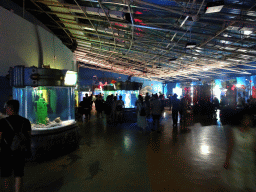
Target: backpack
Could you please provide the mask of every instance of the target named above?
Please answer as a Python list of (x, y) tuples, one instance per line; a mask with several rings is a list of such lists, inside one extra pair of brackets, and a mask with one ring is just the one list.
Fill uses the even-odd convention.
[(13, 152), (18, 151), (24, 151), (26, 148), (26, 141), (27, 139), (22, 132), (23, 124), (25, 123), (22, 123), (22, 127), (20, 132), (15, 132), (9, 121), (5, 118), (5, 119), (11, 128), (14, 132), (15, 134), (12, 142), (10, 146), (10, 148)]

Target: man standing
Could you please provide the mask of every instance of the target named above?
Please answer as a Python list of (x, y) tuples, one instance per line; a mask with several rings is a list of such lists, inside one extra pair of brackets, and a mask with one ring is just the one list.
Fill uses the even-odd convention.
[[(0, 164), (1, 170), (1, 177), (5, 178), (4, 185), (7, 190), (9, 190), (10, 182), (10, 177), (14, 174), (15, 180), (15, 192), (19, 192), (22, 191), (23, 185), (22, 177), (24, 176), (25, 157), (31, 154), (31, 125), (28, 119), (25, 118), (18, 115), (19, 107), (19, 100), (9, 100), (7, 103), (6, 112), (8, 117), (0, 120), (0, 126), (1, 124), (0, 130), (1, 152), (1, 160)], [(15, 140), (18, 141), (16, 136), (18, 135), (20, 139), (18, 143), (13, 141)], [(13, 145), (15, 142), (17, 146), (13, 147)]]
[(124, 100), (123, 102), (122, 97), (120, 94), (119, 99), (117, 102), (116, 110), (117, 116), (117, 118), (118, 122), (122, 123), (123, 119), (122, 120), (123, 116), (123, 110), (125, 105), (124, 104)]
[(158, 133), (160, 133), (159, 124), (160, 126), (160, 120), (162, 112), (162, 104), (160, 100), (159, 101), (158, 96), (156, 93), (154, 96), (154, 100), (152, 100), (150, 104), (151, 106), (152, 115), (153, 119), (153, 127), (152, 131), (154, 131), (155, 124), (158, 127), (156, 128)]
[(177, 125), (178, 117), (178, 113), (180, 109), (180, 101), (181, 100), (177, 99), (177, 95), (176, 92), (173, 96), (172, 103), (172, 111), (173, 125), (174, 131), (177, 131)]
[(102, 113), (104, 106), (104, 102), (101, 95), (98, 95), (96, 100), (95, 103), (95, 107), (97, 112), (97, 116), (98, 118), (102, 118), (103, 116), (102, 117)]
[(82, 109), (83, 113), (85, 116), (86, 121), (90, 120), (91, 114), (92, 101), (88, 96), (88, 94), (85, 94), (85, 98), (84, 96), (83, 101), (79, 102), (81, 103), (79, 104)]

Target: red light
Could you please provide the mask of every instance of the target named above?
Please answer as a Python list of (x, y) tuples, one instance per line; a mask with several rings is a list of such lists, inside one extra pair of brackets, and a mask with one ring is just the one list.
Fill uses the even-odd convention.
[(121, 27), (126, 27), (124, 25), (117, 23), (114, 24)]
[(138, 19), (134, 19), (135, 22), (142, 22), (142, 20)]
[(139, 15), (144, 13), (137, 11), (136, 10), (135, 14), (139, 14)]

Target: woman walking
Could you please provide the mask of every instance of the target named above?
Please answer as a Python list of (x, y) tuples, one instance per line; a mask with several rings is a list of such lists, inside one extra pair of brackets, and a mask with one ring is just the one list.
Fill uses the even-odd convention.
[(255, 162), (256, 158), (255, 154), (256, 134), (256, 130), (251, 128), (253, 124), (253, 116), (251, 112), (246, 111), (238, 115), (236, 119), (238, 120), (240, 119), (238, 126), (235, 126), (231, 129), (228, 140), (228, 148), (226, 156), (226, 160), (224, 166), (225, 170), (222, 175), (224, 180), (229, 186), (233, 191), (244, 191), (242, 190), (251, 191), (256, 191), (255, 178), (256, 167)]

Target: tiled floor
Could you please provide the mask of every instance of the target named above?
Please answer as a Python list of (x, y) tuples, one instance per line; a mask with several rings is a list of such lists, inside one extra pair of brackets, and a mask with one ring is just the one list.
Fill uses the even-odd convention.
[(106, 124), (105, 118), (98, 119), (94, 116), (89, 122), (85, 123), (79, 122), (81, 129), (82, 138), (80, 148), (72, 153), (44, 163), (28, 163), (26, 167), (24, 180), (26, 192), (67, 192), (71, 191), (80, 192), (125, 192), (136, 191), (140, 192), (161, 191), (226, 191), (224, 188), (220, 179), (220, 174), (225, 157), (226, 143), (224, 129), (220, 124), (203, 126), (199, 123), (196, 123), (190, 127), (191, 132), (184, 134), (174, 134), (172, 130), (172, 121), (170, 112), (167, 110), (161, 123), (162, 133), (151, 132), (143, 133), (139, 130), (135, 123), (129, 123), (119, 124), (115, 126)]

